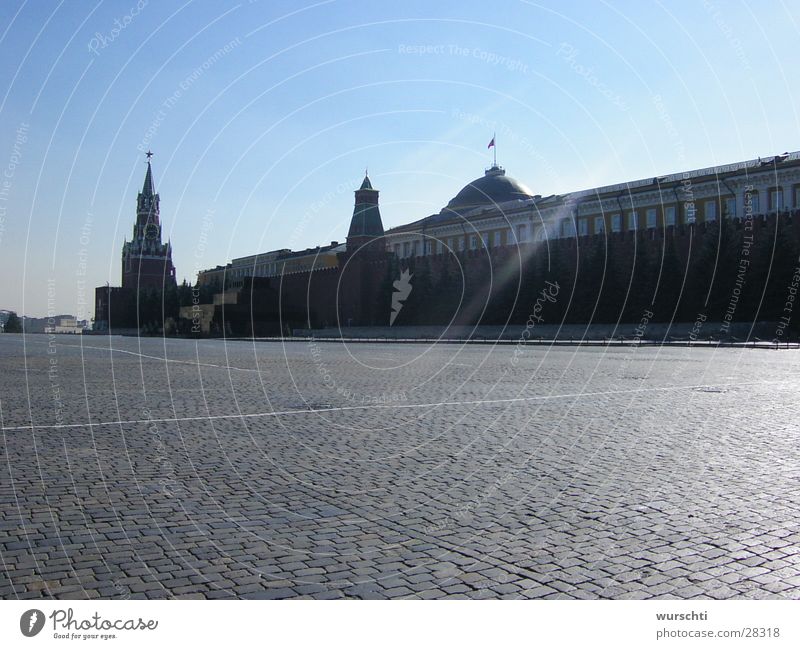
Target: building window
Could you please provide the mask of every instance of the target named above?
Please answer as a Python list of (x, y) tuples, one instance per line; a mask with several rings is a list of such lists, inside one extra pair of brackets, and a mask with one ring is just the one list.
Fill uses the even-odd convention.
[(400, 244), (395, 244), (394, 247), (394, 252), (397, 257), (400, 257)]
[(442, 240), (438, 240), (437, 243), (437, 254), (441, 254), (443, 253), (444, 243)]
[(783, 193), (781, 188), (775, 188), (770, 191), (770, 211), (778, 211), (783, 209)]
[(473, 250), (477, 249), (478, 245), (478, 240), (476, 235), (471, 235), (470, 238), (470, 249)]
[(561, 236), (566, 238), (567, 237), (571, 237), (575, 235), (575, 231), (574, 222), (572, 219), (566, 219), (561, 221)]
[(413, 241), (412, 244), (412, 256), (416, 257), (417, 255), (418, 257), (418, 250), (419, 250), (417, 241)]
[(744, 201), (742, 204), (744, 207), (744, 218), (752, 218), (754, 214), (758, 214), (758, 192), (745, 190), (744, 195)]
[(605, 232), (605, 220), (603, 216), (595, 217), (594, 224), (594, 230), (595, 234), (597, 234)]
[(646, 211), (646, 227), (649, 229), (655, 229), (657, 225), (657, 212), (655, 208), (648, 208)]
[(758, 191), (745, 191), (744, 200), (745, 217), (751, 217), (760, 214), (760, 203)]
[(634, 211), (628, 214), (628, 230), (635, 231), (637, 228), (638, 223), (637, 212)]
[(729, 197), (725, 199), (725, 216), (729, 218), (734, 218), (737, 216), (736, 211), (736, 199), (733, 197)]
[(794, 186), (793, 207), (796, 208), (800, 208), (800, 185), (796, 185)]
[(622, 218), (621, 214), (612, 214), (611, 220), (612, 232), (620, 232), (622, 228)]
[(407, 258), (410, 254), (410, 242), (404, 242), (403, 247), (403, 256)]
[(675, 226), (676, 222), (676, 209), (673, 205), (665, 208), (664, 213), (665, 226)]
[(433, 253), (433, 241), (427, 240), (425, 242), (425, 255), (432, 255)]
[(585, 217), (578, 220), (578, 232), (579, 236), (584, 236), (588, 235), (588, 221)]
[(696, 211), (695, 206), (693, 202), (686, 202), (684, 209), (684, 223), (689, 224), (695, 223), (696, 219)]
[(715, 200), (713, 201), (706, 201), (704, 207), (704, 217), (706, 222), (716, 221), (717, 204)]
[(458, 240), (458, 250), (460, 251), (464, 251), (465, 247), (465, 238), (463, 237), (459, 237)]
[(489, 248), (490, 246), (490, 234), (485, 232), (482, 236), (482, 238), (483, 244), (485, 248)]
[(501, 231), (497, 231), (493, 233), (494, 241), (494, 247), (498, 247), (502, 245), (501, 240), (502, 242)]
[(521, 224), (517, 226), (517, 238), (518, 242), (523, 242), (527, 241), (527, 224)]

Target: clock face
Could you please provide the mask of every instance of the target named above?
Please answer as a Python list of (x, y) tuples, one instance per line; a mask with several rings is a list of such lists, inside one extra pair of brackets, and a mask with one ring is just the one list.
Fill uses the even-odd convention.
[(145, 237), (150, 240), (156, 239), (158, 235), (158, 226), (150, 222), (145, 228)]

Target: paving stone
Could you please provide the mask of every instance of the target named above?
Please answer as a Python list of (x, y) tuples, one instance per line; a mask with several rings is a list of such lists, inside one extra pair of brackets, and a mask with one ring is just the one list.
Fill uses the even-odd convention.
[(261, 600), (266, 599), (270, 600), (275, 599), (282, 599), (294, 597), (298, 594), (295, 590), (288, 588), (279, 588), (275, 589), (269, 589), (251, 592), (249, 592), (243, 595), (243, 599), (257, 599)]
[[(512, 372), (509, 360), (513, 346), (435, 346), (416, 356), (417, 345), (325, 345), (315, 357), (306, 343), (244, 343), (95, 337), (90, 348), (58, 344), (66, 429), (35, 428), (37, 457), (30, 456), (30, 422), (43, 426), (55, 424), (47, 377), (47, 349), (33, 335), (25, 349), (10, 336), (0, 346), (0, 375), (6, 462), (0, 463), (0, 498), (15, 498), (13, 508), (0, 508), (0, 545), (7, 570), (0, 577), (0, 597), (202, 598), (287, 597), (334, 598), (800, 598), (800, 486), (785, 478), (800, 471), (796, 449), (800, 415), (781, 406), (795, 399), (790, 385), (774, 384), (775, 371), (793, 372), (789, 357), (717, 349), (714, 364), (702, 363), (703, 381), (730, 385), (729, 376), (749, 376), (746, 411), (739, 388), (703, 393), (686, 387), (697, 382), (698, 350), (669, 348), (670, 361), (662, 363), (658, 349), (615, 349), (527, 348)], [(403, 393), (407, 402), (470, 402), (469, 413), (445, 406), (421, 414), (418, 408), (348, 408), (304, 415), (309, 403), (349, 407), (353, 401), (319, 383), (319, 358), (334, 380), (358, 396)], [(592, 400), (562, 400), (483, 404), (479, 401), (529, 393), (531, 377), (559, 394), (593, 393)], [(170, 418), (211, 412), (217, 420), (192, 419), (191, 428)], [(26, 354), (28, 391), (20, 391), (19, 358)], [(369, 371), (378, 357), (392, 360), (392, 371)], [(463, 367), (481, 367), (480, 380), (464, 381)], [(168, 477), (180, 497), (166, 497), (159, 479)], [(260, 417), (265, 410), (301, 411), (286, 417)], [(93, 422), (124, 420), (124, 424), (85, 426), (87, 409)], [(74, 458), (70, 476), (64, 476), (64, 449)], [(690, 449), (714, 448), (713, 456), (698, 458)], [(114, 353), (113, 376), (107, 344), (131, 353)], [(145, 411), (158, 418), (156, 439)], [(146, 399), (140, 385), (143, 372), (148, 381)], [(633, 371), (647, 366), (646, 378)]]

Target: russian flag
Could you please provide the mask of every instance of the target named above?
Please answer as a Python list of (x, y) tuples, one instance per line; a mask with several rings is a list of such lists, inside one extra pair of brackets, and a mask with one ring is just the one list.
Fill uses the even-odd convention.
[(487, 147), (487, 149), (491, 148), (495, 146), (495, 137), (493, 136)]

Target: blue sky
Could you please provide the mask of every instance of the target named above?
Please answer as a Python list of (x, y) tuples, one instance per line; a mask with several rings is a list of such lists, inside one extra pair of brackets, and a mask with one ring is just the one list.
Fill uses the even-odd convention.
[(800, 4), (784, 2), (485, 2), (244, 1), (239, 3), (120, 0), (116, 2), (6, 2), (2, 4), (0, 91), (0, 263), (0, 307), (43, 316), (49, 310), (91, 315), (94, 286), (120, 283), (120, 251), (135, 219), (135, 199), (145, 174), (143, 151), (151, 147), (165, 233), (172, 241), (179, 279), (236, 257), (282, 247), (303, 248), (345, 238), (356, 187), (366, 166), (380, 195), (384, 226), (391, 227), (436, 212), (492, 160), (486, 145), (496, 130), (498, 159), (512, 176), (545, 195), (800, 149), (797, 49)]

